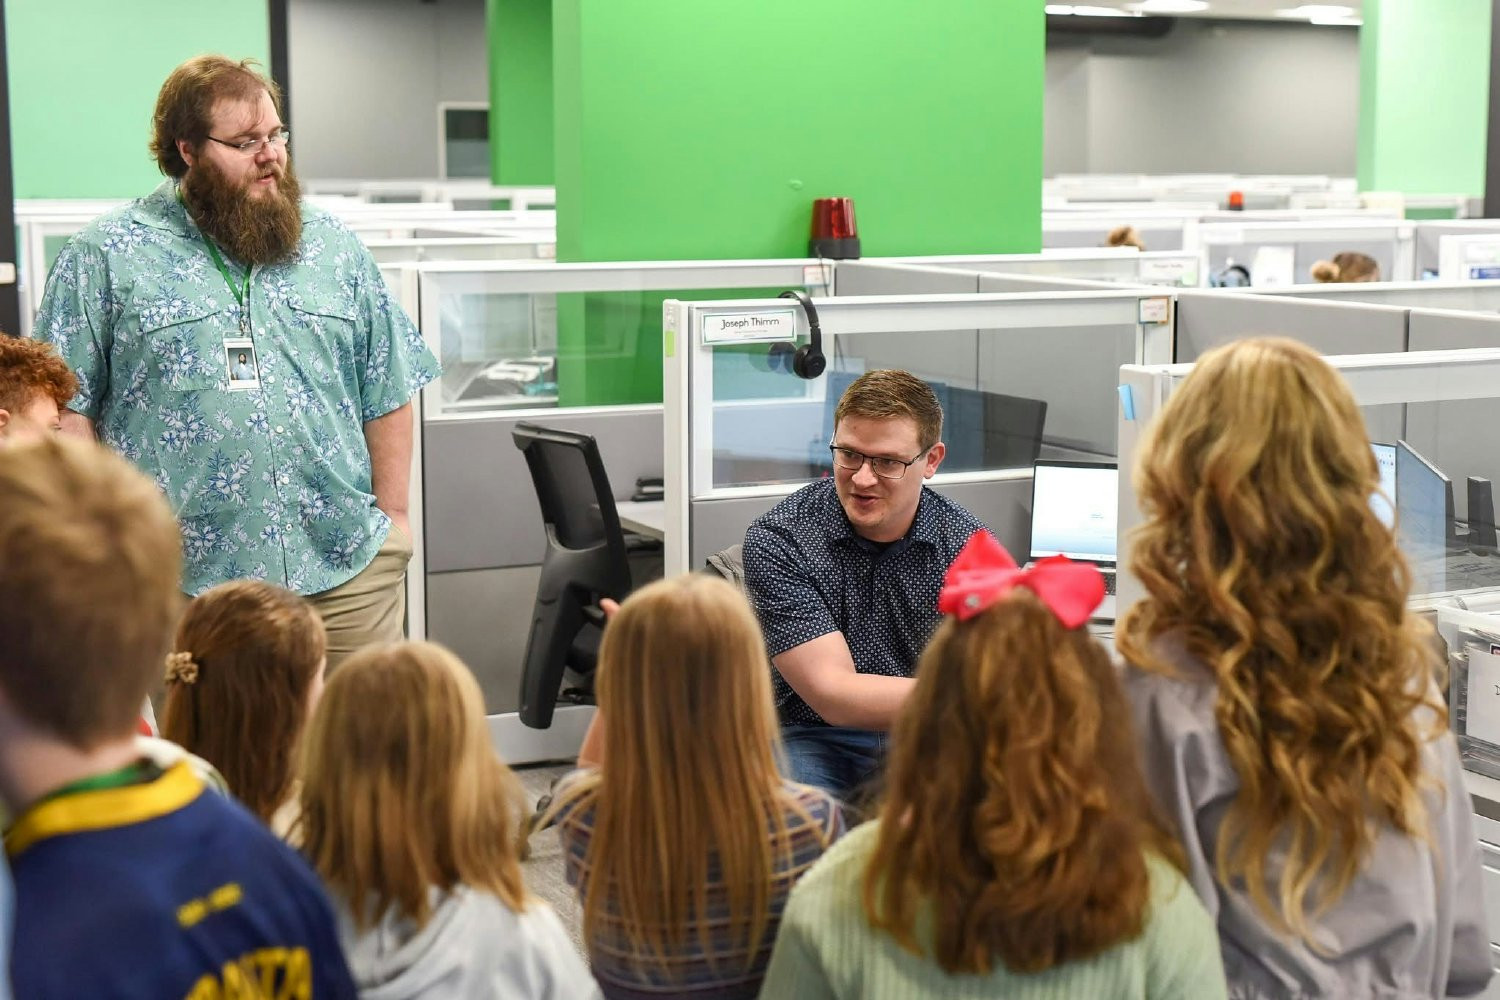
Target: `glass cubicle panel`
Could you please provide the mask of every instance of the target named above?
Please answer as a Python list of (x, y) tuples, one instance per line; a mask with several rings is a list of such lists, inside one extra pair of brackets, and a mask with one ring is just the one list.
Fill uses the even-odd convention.
[[(1412, 572), (1412, 599), (1420, 604), (1500, 608), (1500, 549), (1496, 540), (1493, 483), (1500, 479), (1500, 455), (1491, 432), (1500, 415), (1500, 349), (1480, 349), (1334, 357), (1327, 360), (1346, 377), (1364, 414), (1367, 431), (1382, 468), (1382, 490), (1387, 496), (1373, 499), (1374, 506), (1392, 526)], [(1138, 413), (1142, 426), (1191, 369), (1191, 364), (1159, 369), (1154, 380), (1123, 371), (1122, 382), (1132, 385), (1136, 399), (1146, 401), (1148, 412)], [(1140, 520), (1129, 484), (1122, 488), (1121, 531)], [(1134, 460), (1135, 428), (1121, 422), (1122, 459)]]
[(809, 381), (792, 374), (790, 345), (717, 345), (713, 348), (712, 439), (712, 489), (807, 481), (832, 474), (829, 447), (834, 435), (834, 411), (845, 390), (864, 372), (898, 368), (918, 376), (932, 389), (944, 412), (945, 473), (1029, 469), (1038, 458), (1110, 461), (1115, 455), (1116, 370), (1136, 357), (1137, 328), (1132, 316), (1123, 316), (1114, 324), (1049, 328), (1028, 336), (1009, 329), (854, 333), (825, 340), (829, 366), (822, 377)]
[[(713, 302), (682, 316), (691, 325), (693, 497), (724, 490), (785, 485), (829, 475), (835, 408), (843, 392), (860, 374), (879, 369), (904, 369), (931, 386), (945, 412), (943, 473), (982, 473), (1028, 469), (1039, 458), (1111, 461), (1116, 453), (1117, 371), (1147, 350), (1139, 303), (1150, 294), (1135, 291), (954, 296), (838, 297), (818, 300), (826, 373), (808, 381), (792, 371), (793, 351), (807, 343), (807, 325), (793, 302)], [(744, 324), (781, 324), (777, 340), (749, 342), (736, 339)]]
[[(424, 265), (420, 269), (420, 326), (424, 337), (443, 364), (443, 374), (426, 400), (430, 416), (472, 414), (515, 409), (659, 403), (662, 398), (662, 303), (668, 299), (714, 299), (740, 295), (773, 296), (787, 288), (805, 288), (805, 261), (671, 262), (580, 264), (503, 261), (490, 263)], [(738, 360), (749, 368), (757, 359), (747, 356)]]

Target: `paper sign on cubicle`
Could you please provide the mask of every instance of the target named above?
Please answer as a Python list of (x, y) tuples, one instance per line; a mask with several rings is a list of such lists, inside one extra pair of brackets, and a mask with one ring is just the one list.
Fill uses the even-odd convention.
[(1160, 259), (1144, 258), (1139, 263), (1139, 278), (1145, 284), (1189, 287), (1196, 287), (1198, 283), (1198, 261), (1188, 257), (1170, 259)]
[(1466, 645), (1468, 673), (1467, 678), (1466, 735), (1500, 746), (1500, 655), (1490, 651), (1492, 647), (1471, 643)]
[(795, 340), (797, 333), (797, 311), (794, 307), (782, 310), (765, 310), (743, 313), (720, 313), (704, 315), (702, 322), (702, 339), (705, 344), (751, 343), (782, 342)]

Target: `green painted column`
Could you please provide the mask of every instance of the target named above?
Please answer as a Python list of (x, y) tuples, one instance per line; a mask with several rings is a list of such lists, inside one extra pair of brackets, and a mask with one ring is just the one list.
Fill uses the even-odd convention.
[(265, 0), (156, 0), (149, 4), (104, 0), (9, 0), (4, 4), (11, 102), (13, 163), (16, 198), (122, 198), (146, 195), (162, 178), (147, 148), (152, 114), (158, 90), (172, 69), (192, 56), (208, 53), (257, 58), (269, 74), (269, 12)]
[[(1018, 0), (938, 0), (937, 5), (898, 0), (761, 0), (750, 3), (707, 3), (697, 0), (554, 0), (554, 50), (558, 256), (561, 261), (805, 257), (813, 198), (853, 196), (865, 255), (1038, 251), (1040, 247), (1044, 33), (1042, 5)], [(647, 401), (660, 398), (660, 314), (628, 340), (626, 316), (605, 317), (595, 308), (585, 321), (559, 310), (560, 383), (564, 404)]]
[(1362, 17), (1358, 183), (1362, 190), (1399, 191), (1408, 194), (1480, 194), (1484, 192), (1490, 63), (1491, 0), (1364, 0)]
[(553, 181), (553, 71), (552, 0), (487, 0), (490, 82), (490, 141), (493, 183), (503, 185), (551, 185)]

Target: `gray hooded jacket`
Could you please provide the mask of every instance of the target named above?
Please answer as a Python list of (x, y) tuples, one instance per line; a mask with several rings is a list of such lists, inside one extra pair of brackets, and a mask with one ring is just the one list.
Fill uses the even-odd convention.
[(520, 914), (490, 893), (462, 887), (446, 895), (433, 890), (434, 915), (419, 931), (412, 922), (390, 913), (376, 926), (356, 935), (350, 914), (339, 906), (338, 926), (347, 961), (362, 1000), (479, 1000), (596, 1000), (601, 994), (588, 968), (574, 948), (556, 914), (545, 903), (533, 899)]

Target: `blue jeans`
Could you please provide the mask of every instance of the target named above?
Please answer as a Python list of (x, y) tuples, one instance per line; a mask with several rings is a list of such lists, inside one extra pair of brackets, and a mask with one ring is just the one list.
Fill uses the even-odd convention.
[(843, 801), (848, 802), (852, 794), (874, 778), (884, 764), (888, 736), (883, 732), (819, 725), (785, 725), (781, 731), (787, 775), (791, 780), (823, 789)]

